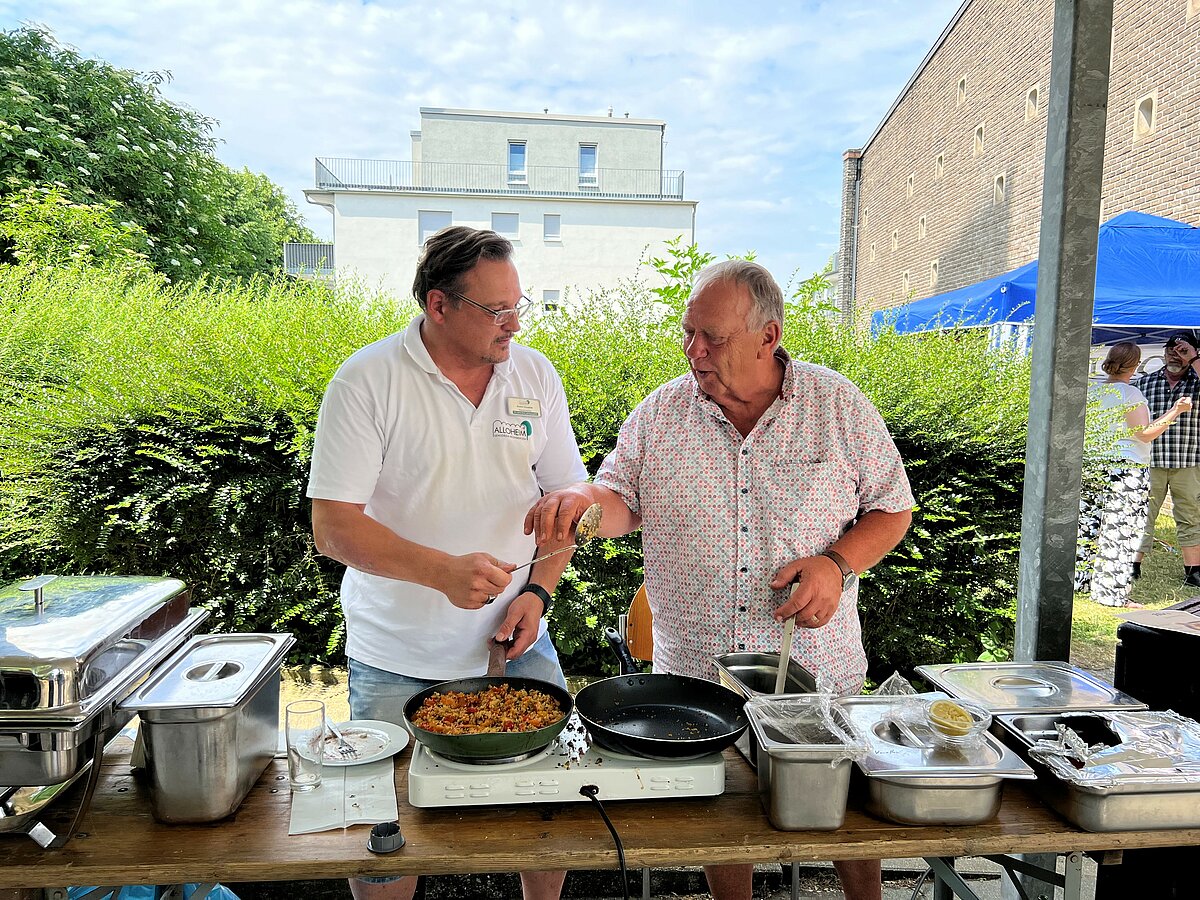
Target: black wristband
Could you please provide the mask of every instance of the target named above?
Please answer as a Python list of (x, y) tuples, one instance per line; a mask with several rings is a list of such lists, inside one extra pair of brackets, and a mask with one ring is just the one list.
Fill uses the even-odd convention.
[(542, 602), (544, 607), (542, 615), (544, 617), (549, 615), (553, 607), (553, 600), (552, 595), (541, 586), (534, 583), (529, 583), (523, 589), (521, 593), (531, 593), (538, 597)]

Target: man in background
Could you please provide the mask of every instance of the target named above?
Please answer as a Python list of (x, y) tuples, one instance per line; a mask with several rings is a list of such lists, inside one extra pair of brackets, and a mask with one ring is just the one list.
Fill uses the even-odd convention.
[(1164, 367), (1141, 378), (1136, 385), (1145, 394), (1151, 422), (1162, 416), (1181, 398), (1191, 397), (1192, 411), (1182, 413), (1151, 446), (1149, 510), (1146, 528), (1134, 566), (1134, 578), (1139, 577), (1141, 561), (1153, 546), (1156, 519), (1169, 490), (1171, 495), (1178, 542), (1184, 562), (1184, 585), (1200, 588), (1200, 354), (1195, 333), (1189, 331), (1177, 331), (1170, 336), (1164, 349)]

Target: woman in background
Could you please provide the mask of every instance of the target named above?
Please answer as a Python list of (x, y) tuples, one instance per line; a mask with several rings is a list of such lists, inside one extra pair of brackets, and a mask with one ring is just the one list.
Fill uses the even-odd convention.
[(1191, 409), (1190, 397), (1181, 398), (1163, 416), (1151, 423), (1146, 400), (1141, 391), (1129, 383), (1140, 362), (1140, 348), (1132, 342), (1120, 342), (1110, 348), (1102, 366), (1108, 378), (1089, 387), (1089, 400), (1098, 401), (1101, 410), (1123, 409), (1123, 418), (1110, 413), (1115, 441), (1104, 468), (1103, 485), (1100, 489), (1083, 488), (1080, 504), (1080, 527), (1075, 578), (1075, 591), (1090, 591), (1094, 602), (1115, 607), (1128, 605), (1133, 581), (1133, 562), (1146, 522), (1149, 479), (1150, 443), (1172, 425), (1181, 413)]

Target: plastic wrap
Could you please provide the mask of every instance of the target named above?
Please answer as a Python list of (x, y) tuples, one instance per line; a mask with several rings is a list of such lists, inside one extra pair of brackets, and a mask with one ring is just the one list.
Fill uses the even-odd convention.
[(1124, 785), (1166, 786), (1171, 785), (1193, 785), (1200, 789), (1200, 724), (1170, 711), (1104, 712), (1087, 712), (1086, 717), (1105, 719), (1113, 735), (1112, 742), (1089, 743), (1071, 724), (1071, 719), (1083, 717), (1065, 713), (1056, 725), (1057, 738), (1034, 741), (1029, 751), (1031, 756), (1048, 767), (1056, 776), (1069, 783), (1096, 789), (1112, 788)]
[(858, 760), (866, 753), (866, 745), (853, 731), (839, 710), (834, 709), (833, 704), (837, 697), (830, 693), (757, 698), (747, 704), (747, 713), (752, 716), (765, 740), (763, 746), (764, 750), (807, 751), (818, 753), (833, 766), (847, 760)]

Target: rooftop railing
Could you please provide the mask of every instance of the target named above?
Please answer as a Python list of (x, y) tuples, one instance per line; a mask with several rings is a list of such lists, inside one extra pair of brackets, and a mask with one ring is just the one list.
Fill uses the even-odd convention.
[(652, 169), (607, 169), (583, 170), (569, 167), (531, 166), (518, 172), (499, 164), (422, 162), (331, 158), (316, 158), (316, 189), (389, 191), (520, 196), (655, 200), (683, 200), (683, 172)]

